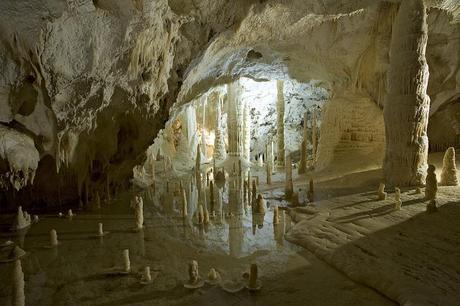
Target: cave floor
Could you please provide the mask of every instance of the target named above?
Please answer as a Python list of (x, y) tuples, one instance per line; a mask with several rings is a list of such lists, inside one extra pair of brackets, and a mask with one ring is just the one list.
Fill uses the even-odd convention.
[[(185, 224), (177, 211), (167, 213), (148, 199), (144, 199), (145, 229), (139, 232), (133, 231), (134, 217), (129, 205), (132, 194), (125, 193), (120, 195), (109, 204), (104, 203), (100, 210), (89, 209), (81, 211), (74, 211), (77, 215), (71, 219), (58, 217), (56, 213), (40, 214), (40, 222), (13, 236), (9, 233), (1, 232), (0, 241), (12, 239), (24, 248), (29, 254), (21, 260), (25, 278), (26, 304), (47, 305), (278, 305), (282, 303), (288, 305), (396, 305), (390, 298), (367, 286), (366, 278), (347, 277), (350, 273), (301, 241), (289, 237), (298, 244), (291, 243), (284, 239), (284, 234), (298, 229), (302, 222), (310, 218), (311, 211), (292, 210), (291, 214), (298, 223), (294, 225), (287, 215), (281, 232), (272, 225), (273, 212), (269, 209), (264, 218), (264, 226), (253, 235), (251, 216), (242, 215), (241, 226), (234, 228), (234, 216), (220, 221), (214, 220), (205, 228), (192, 224)], [(381, 170), (370, 170), (365, 172), (350, 174), (322, 180), (318, 175), (316, 194), (319, 203), (355, 201), (359, 194), (374, 191), (378, 185)], [(247, 282), (242, 276), (253, 262), (257, 262), (263, 287), (259, 292), (250, 293), (245, 289), (235, 293), (230, 293), (217, 286), (206, 285), (200, 289), (190, 290), (182, 286), (187, 279), (188, 261), (195, 259), (199, 262), (201, 276), (205, 278), (210, 268), (214, 267), (221, 275), (226, 288), (229, 282), (236, 286), (244, 286)], [(287, 205), (282, 199), (284, 187), (282, 175), (277, 175), (272, 186), (263, 185), (263, 171), (260, 171), (260, 190), (270, 204)], [(0, 305), (8, 305), (11, 299), (10, 264), (0, 264)], [(128, 247), (130, 251), (132, 273), (124, 276), (107, 276), (103, 272), (114, 266), (121, 265), (121, 252)], [(154, 283), (141, 286), (138, 273), (147, 265), (151, 267)], [(61, 245), (53, 249), (44, 248), (49, 242), (49, 230), (56, 228)], [(330, 216), (331, 206), (312, 205), (315, 216)], [(91, 238), (96, 232), (99, 221), (110, 234), (102, 238)], [(295, 184), (296, 188), (304, 186), (308, 176), (296, 176)], [(357, 205), (354, 209), (367, 211), (369, 207)], [(0, 221), (5, 224), (6, 216), (1, 216)], [(7, 250), (3, 249), (0, 255), (4, 257)], [(327, 237), (322, 237), (324, 242), (328, 243)]]

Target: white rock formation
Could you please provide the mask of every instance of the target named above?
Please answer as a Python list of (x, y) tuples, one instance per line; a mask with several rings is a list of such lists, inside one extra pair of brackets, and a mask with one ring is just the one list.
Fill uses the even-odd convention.
[(22, 206), (19, 206), (17, 212), (15, 223), (13, 226), (13, 227), (15, 230), (19, 230), (27, 227), (31, 225), (31, 219), (30, 215), (26, 212), (22, 210)]
[(430, 103), (430, 99), (427, 93), (429, 74), (426, 56), (426, 47), (428, 39), (428, 31), (426, 7), (423, 0), (406, 0), (401, 3), (393, 28), (390, 50), (390, 65), (388, 75), (388, 93), (385, 99), (384, 113), (386, 132), (386, 151), (384, 169), (387, 183), (403, 186), (425, 183), (428, 152), (428, 142), (427, 131)]
[(122, 253), (123, 261), (123, 271), (126, 272), (130, 272), (131, 270), (130, 260), (129, 255), (129, 249), (124, 249)]
[(59, 244), (56, 230), (54, 229), (53, 228), (50, 232), (50, 246), (54, 247), (58, 245)]
[(135, 213), (136, 225), (136, 229), (140, 230), (141, 229), (144, 227), (144, 223), (143, 204), (143, 200), (141, 196), (136, 196), (135, 199), (135, 208), (134, 206)]
[(276, 105), (277, 117), (277, 160), (278, 165), (284, 166), (285, 156), (285, 147), (284, 120), (285, 111), (284, 88), (284, 82), (281, 80), (277, 80), (277, 101)]
[(443, 165), (441, 174), (440, 185), (447, 186), (457, 186), (458, 184), (457, 172), (456, 165), (456, 159), (455, 150), (452, 146), (446, 150), (443, 160)]

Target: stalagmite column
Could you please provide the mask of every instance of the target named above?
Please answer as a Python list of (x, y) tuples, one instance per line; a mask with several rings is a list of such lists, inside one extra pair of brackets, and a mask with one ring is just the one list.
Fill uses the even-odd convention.
[(226, 151), (223, 132), (222, 128), (221, 117), (221, 102), (219, 98), (217, 102), (216, 119), (215, 135), (214, 150), (214, 160), (220, 162), (225, 160), (226, 158)]
[(204, 98), (203, 103), (203, 112), (202, 117), (203, 115), (202, 126), (201, 143), (203, 155), (204, 155), (204, 160), (206, 163), (207, 159), (207, 155), (206, 136), (206, 131), (205, 127), (206, 121), (206, 112), (207, 98)]
[(285, 183), (285, 197), (288, 199), (292, 197), (293, 191), (292, 171), (292, 163), (290, 154), (289, 151), (287, 155), (286, 153), (286, 161), (285, 170), (286, 174)]
[(245, 104), (244, 102), (243, 117), (243, 152), (242, 152), (245, 159), (249, 161), (250, 159), (250, 151), (251, 131), (251, 124), (250, 113), (249, 104), (247, 101)]
[(284, 166), (285, 155), (284, 132), (284, 112), (285, 108), (284, 101), (284, 81), (280, 80), (277, 80), (277, 105), (276, 103), (277, 111), (277, 136), (278, 144), (277, 161), (280, 166)]
[(228, 92), (227, 110), (228, 140), (228, 154), (234, 157), (238, 157), (242, 156), (242, 152), (243, 132), (243, 110), (241, 106), (241, 102), (239, 98), (239, 87), (237, 82), (228, 84), (227, 88)]
[(272, 143), (266, 145), (266, 155), (267, 159), (266, 164), (266, 181), (268, 185), (271, 185), (272, 181), (272, 175), (273, 163), (271, 155), (273, 153), (269, 151), (273, 150), (272, 149)]
[(312, 117), (312, 155), (313, 163), (317, 162), (316, 161), (317, 145), (317, 121), (316, 106), (313, 110)]
[(307, 147), (306, 149), (307, 143), (307, 112), (304, 113), (303, 130), (303, 140), (301, 144), (301, 158), (299, 167), (298, 172), (298, 174), (302, 174), (306, 173), (307, 165)]
[(384, 165), (385, 178), (388, 184), (399, 186), (417, 185), (425, 182), (427, 163), (428, 146), (427, 129), (430, 100), (426, 93), (429, 76), (428, 67), (425, 56), (427, 37), (426, 9), (422, 0), (406, 0), (401, 2), (398, 14), (393, 26), (390, 55), (390, 68), (388, 74), (388, 86), (384, 109), (384, 116), (386, 135), (386, 153)]

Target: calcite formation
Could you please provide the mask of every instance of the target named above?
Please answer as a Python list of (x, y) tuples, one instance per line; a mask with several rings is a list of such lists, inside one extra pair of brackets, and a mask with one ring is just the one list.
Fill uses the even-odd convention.
[(440, 181), (440, 185), (447, 186), (457, 186), (458, 184), (457, 172), (456, 165), (455, 150), (452, 146), (446, 150), (443, 160), (443, 163)]

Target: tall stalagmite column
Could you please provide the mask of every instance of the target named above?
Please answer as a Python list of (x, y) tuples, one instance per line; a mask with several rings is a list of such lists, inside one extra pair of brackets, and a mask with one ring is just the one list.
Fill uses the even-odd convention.
[(222, 128), (221, 117), (221, 103), (220, 96), (217, 102), (216, 121), (215, 133), (214, 152), (214, 160), (220, 162), (224, 161), (226, 158), (226, 151), (223, 132)]
[(285, 156), (284, 130), (284, 113), (285, 109), (284, 100), (284, 80), (277, 80), (277, 102), (276, 106), (277, 110), (277, 138), (278, 144), (277, 161), (280, 166), (284, 166)]
[(301, 154), (301, 158), (298, 173), (302, 174), (306, 173), (307, 165), (307, 121), (307, 112), (304, 113), (303, 130), (303, 140), (301, 143), (301, 151), (300, 149)]
[(250, 151), (251, 131), (251, 124), (250, 111), (249, 104), (250, 103), (246, 102), (244, 103), (243, 116), (243, 155), (245, 159), (249, 161), (250, 159)]
[(426, 93), (429, 75), (425, 54), (428, 36), (427, 34), (426, 9), (422, 0), (403, 0), (393, 27), (390, 55), (390, 68), (388, 74), (388, 92), (386, 96), (384, 108), (384, 116), (386, 135), (386, 153), (384, 165), (385, 178), (387, 183), (396, 186), (403, 186), (423, 184), (426, 176), (428, 146), (427, 129), (430, 100)]
[(239, 157), (242, 155), (243, 127), (243, 111), (241, 106), (241, 102), (239, 98), (239, 87), (237, 82), (227, 85), (227, 90), (228, 98), (227, 103), (228, 109), (227, 109), (228, 143), (228, 154), (231, 156), (235, 156)]
[(313, 163), (317, 162), (316, 161), (317, 155), (317, 117), (316, 106), (313, 110), (312, 115), (312, 155)]

